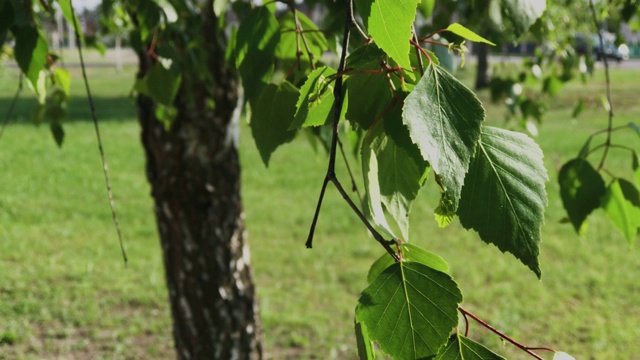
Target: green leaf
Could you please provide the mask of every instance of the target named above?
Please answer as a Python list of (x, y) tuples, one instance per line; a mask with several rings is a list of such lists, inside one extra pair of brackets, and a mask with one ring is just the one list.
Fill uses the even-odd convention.
[(52, 121), (50, 127), (53, 136), (55, 141), (59, 148), (60, 148), (63, 144), (65, 133), (63, 128), (60, 122), (54, 121)]
[(451, 336), (446, 346), (440, 349), (440, 351), (434, 360), (507, 360), (503, 357), (496, 354), (482, 345), (457, 333)]
[(357, 123), (365, 130), (369, 129), (376, 120), (379, 119), (394, 100), (392, 91), (387, 80), (383, 74), (371, 74), (364, 73), (351, 76), (344, 82), (347, 89), (347, 96), (349, 104), (346, 114), (347, 119), (353, 123)]
[[(296, 31), (296, 25), (293, 13), (288, 12), (279, 17), (280, 35), (280, 40), (277, 46), (276, 55), (279, 59), (285, 59), (291, 61), (298, 61), (298, 49), (302, 52), (299, 56), (300, 61), (300, 65), (309, 66), (309, 54), (302, 38)], [(322, 32), (318, 28), (314, 22), (301, 12), (297, 11), (297, 16), (301, 27), (304, 32), (304, 38), (309, 46), (308, 50), (312, 53), (314, 65), (320, 59), (329, 46), (327, 40)]]
[[(439, 256), (415, 245), (408, 243), (401, 243), (400, 248), (403, 260), (412, 261), (420, 263), (440, 272), (449, 273), (449, 267), (445, 260)], [(367, 281), (370, 285), (384, 270), (395, 264), (395, 261), (387, 252), (372, 264), (367, 276)]]
[(449, 335), (458, 322), (457, 311), (458, 305), (462, 300), (462, 295), (457, 285), (449, 275), (416, 262), (404, 261), (392, 265), (385, 270), (363, 291), (356, 309), (356, 319), (366, 325), (371, 339), (379, 344), (381, 350), (398, 360), (423, 358), (435, 355), (440, 347), (446, 342)]
[(273, 64), (276, 48), (280, 38), (279, 26), (277, 21), (273, 14), (266, 7), (257, 7), (251, 11), (239, 26), (236, 38), (236, 66), (239, 70), (246, 98), (250, 101), (256, 100), (263, 88), (269, 80), (273, 69)]
[(2, 48), (7, 38), (8, 31), (14, 23), (14, 13), (13, 4), (9, 1), (1, 0), (0, 3), (0, 49)]
[(285, 81), (279, 85), (271, 84), (267, 84), (254, 108), (252, 105), (252, 114), (250, 127), (257, 147), (264, 163), (267, 167), (270, 157), (277, 147), (292, 140), (297, 132), (289, 130), (289, 126), (295, 114), (295, 105), (299, 95), (298, 90), (295, 86)]
[(25, 75), (33, 89), (34, 89), (39, 96), (43, 93), (43, 86), (38, 86), (38, 82), (45, 67), (48, 51), (48, 46), (46, 40), (39, 31), (34, 27), (28, 26), (18, 27), (11, 28), (15, 38), (14, 56), (20, 68)]
[(627, 126), (633, 130), (640, 136), (640, 126), (632, 122), (628, 123)]
[(437, 66), (429, 65), (414, 90), (405, 100), (403, 112), (403, 122), (408, 128), (412, 140), (418, 147), (423, 157), (432, 167), (441, 180), (442, 192), (439, 214), (454, 214), (457, 208), (464, 179), (480, 135), (481, 122), (485, 119), (484, 109), (475, 94), (445, 70)]
[(421, 157), (417, 148), (411, 141), (407, 130), (401, 121), (401, 106), (398, 102), (382, 118), (379, 124), (367, 133), (365, 142), (370, 145), (378, 161), (378, 178), (382, 203), (387, 211), (393, 218), (397, 224), (405, 241), (409, 239), (409, 215), (412, 204), (423, 184), (428, 165)]
[(546, 10), (546, 1), (536, 0), (502, 0), (501, 9), (503, 21), (507, 21), (512, 25), (515, 36), (518, 37), (527, 31)]
[(541, 150), (533, 140), (521, 133), (490, 127), (483, 127), (477, 152), (466, 176), (459, 207), (457, 212), (461, 223), (466, 229), (472, 228), (477, 231), (484, 242), (495, 244), (502, 252), (510, 252), (524, 263), (539, 277), (541, 276), (538, 260), (540, 237), (540, 228), (544, 221), (544, 210), (547, 204), (545, 183), (548, 179), (542, 159), (543, 155)]
[(603, 198), (601, 206), (612, 222), (622, 233), (630, 244), (634, 242), (640, 226), (640, 195), (633, 184), (623, 179), (616, 179), (609, 185)]
[(336, 70), (325, 66), (312, 71), (308, 76), (307, 80), (300, 89), (300, 95), (297, 102), (295, 118), (289, 129), (295, 129), (303, 127), (324, 125), (327, 121), (332, 119), (333, 112), (334, 96), (333, 92), (334, 88), (332, 75), (336, 75)]
[(381, 70), (380, 60), (385, 57), (383, 52), (374, 44), (370, 44), (357, 49), (347, 57), (347, 66), (354, 69), (351, 74), (345, 81), (345, 86), (347, 89), (347, 96), (349, 104), (346, 114), (346, 118), (354, 124), (359, 124), (363, 129), (368, 130), (374, 122), (377, 119), (382, 115), (385, 109), (392, 103), (394, 94), (384, 73), (374, 73)]
[(182, 80), (181, 75), (177, 74), (170, 70), (164, 68), (160, 62), (158, 62), (151, 68), (142, 80), (137, 82), (135, 86), (136, 90), (151, 97), (155, 101), (165, 106), (173, 106), (173, 101), (180, 87), (181, 81)]
[(573, 159), (563, 165), (559, 173), (560, 194), (562, 199), (563, 205), (577, 233), (581, 233), (581, 229), (587, 217), (591, 212), (599, 207), (606, 190), (604, 182), (598, 172), (592, 167), (590, 163), (583, 159)]
[(410, 46), (410, 40), (412, 36), (412, 24), (415, 18), (417, 6), (421, 0), (375, 0), (368, 3), (362, 14), (368, 14), (366, 21), (368, 28), (369, 34), (374, 40), (378, 47), (382, 49), (402, 67), (409, 69), (411, 68), (409, 56)]
[(369, 337), (369, 335), (365, 325), (361, 323), (356, 321), (354, 324), (355, 328), (359, 360), (371, 360), (375, 359), (375, 353), (372, 342)]
[(57, 0), (63, 15), (67, 22), (73, 26), (75, 31), (81, 42), (81, 45), (85, 43), (83, 32), (81, 27), (81, 23), (79, 19), (76, 14), (72, 11), (71, 4), (71, 0)]
[(433, 13), (433, 9), (434, 11), (436, 1), (434, 0), (421, 0), (419, 4), (419, 9), (421, 12), (425, 19), (428, 19)]
[(379, 178), (378, 161), (370, 143), (375, 139), (375, 136), (365, 136), (362, 146), (362, 165), (365, 188), (364, 211), (365, 216), (373, 223), (384, 236), (396, 239), (397, 237), (390, 228), (385, 216), (382, 201)]
[(584, 100), (583, 99), (579, 99), (574, 108), (572, 112), (572, 118), (575, 119), (584, 111), (586, 104)]
[(56, 67), (53, 74), (55, 83), (58, 86), (62, 89), (67, 97), (70, 96), (70, 91), (71, 77), (69, 71), (65, 69), (60, 67)]
[(453, 33), (467, 40), (475, 42), (480, 42), (489, 44), (493, 46), (496, 45), (492, 42), (477, 34), (471, 30), (458, 23), (451, 23), (447, 28), (448, 31)]

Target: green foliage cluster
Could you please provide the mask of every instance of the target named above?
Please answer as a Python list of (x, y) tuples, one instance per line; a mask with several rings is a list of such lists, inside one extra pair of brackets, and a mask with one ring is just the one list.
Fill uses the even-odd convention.
[[(230, 55), (240, 74), (251, 115), (252, 133), (265, 165), (278, 147), (290, 141), (298, 131), (318, 135), (330, 151), (329, 169), (322, 193), (328, 181), (334, 183), (388, 252), (371, 267), (369, 285), (363, 292), (356, 308), (356, 327), (361, 358), (374, 357), (370, 341), (376, 342), (382, 351), (398, 359), (501, 358), (458, 332), (458, 307), (462, 300), (462, 293), (448, 271), (448, 265), (438, 256), (407, 242), (410, 209), (420, 190), (432, 179), (441, 192), (441, 198), (434, 215), (441, 226), (447, 226), (456, 215), (465, 228), (476, 230), (482, 240), (516, 256), (539, 277), (541, 272), (538, 260), (540, 229), (547, 200), (544, 183), (547, 179), (540, 148), (527, 135), (482, 125), (485, 118), (484, 109), (474, 93), (439, 65), (437, 57), (420, 44), (425, 43), (446, 46), (433, 40), (431, 34), (420, 39), (412, 27), (419, 1), (355, 1), (356, 14), (347, 4), (344, 33), (323, 31), (290, 3), (280, 12), (266, 5), (250, 9), (231, 41), (236, 46)], [(361, 209), (350, 200), (333, 172), (338, 136), (353, 138), (351, 145), (360, 154), (365, 186)], [(468, 40), (490, 42), (459, 23), (444, 29)], [(520, 26), (527, 27), (540, 16), (540, 11), (511, 19)], [(341, 57), (336, 69), (321, 59), (324, 51), (333, 51)], [(331, 46), (341, 42), (343, 47)]]
[[(326, 186), (331, 181), (388, 254), (373, 264), (366, 287), (356, 305), (355, 318), (361, 358), (374, 358), (372, 342), (377, 342), (381, 350), (398, 359), (433, 358), (497, 359), (501, 357), (458, 332), (458, 314), (470, 315), (459, 307), (463, 296), (443, 259), (408, 242), (410, 209), (420, 190), (430, 182), (440, 189), (440, 199), (433, 216), (441, 227), (448, 226), (457, 215), (463, 227), (477, 231), (481, 240), (512, 254), (540, 278), (542, 272), (538, 260), (541, 227), (547, 202), (545, 187), (547, 176), (539, 146), (524, 134), (483, 125), (486, 113), (476, 95), (446, 70), (425, 44), (463, 51), (464, 42), (446, 44), (435, 39), (436, 33), (450, 33), (464, 40), (493, 43), (457, 22), (425, 35), (415, 30), (414, 20), (419, 9), (425, 17), (436, 11), (433, 1), (405, 0), (354, 0), (328, 6), (331, 18), (322, 29), (288, 0), (259, 6), (234, 1), (234, 11), (242, 19), (229, 38), (227, 60), (241, 76), (254, 141), (266, 166), (274, 151), (303, 131), (316, 138), (329, 150), (330, 160), (307, 245), (310, 247)], [(125, 1), (125, 12), (136, 14), (130, 43), (137, 49), (148, 49), (156, 61), (152, 69), (135, 83), (135, 91), (147, 95), (157, 103), (157, 115), (171, 127), (175, 101), (179, 96), (189, 101), (189, 84), (183, 84), (181, 73), (189, 70), (214, 79), (206, 68), (205, 36), (189, 31), (190, 22), (198, 21), (198, 15), (184, 0), (160, 4), (150, 0)], [(572, 225), (579, 231), (591, 211), (600, 206), (631, 242), (640, 228), (639, 159), (634, 149), (611, 143), (611, 125), (604, 144), (589, 148), (591, 137), (578, 158), (566, 164), (560, 174), (561, 194)], [(69, 90), (69, 73), (55, 65), (41, 31), (41, 26), (29, 7), (19, 9), (17, 0), (0, 1), (2, 43), (10, 32), (15, 40), (14, 56), (29, 85), (39, 96), (38, 121), (49, 117), (56, 142), (61, 143), (64, 135), (61, 125)], [(486, 9), (492, 22), (517, 38), (539, 20), (547, 7), (544, 2), (517, 0), (492, 1)], [(352, 202), (335, 173), (337, 149), (346, 133), (361, 161), (365, 187), (365, 197)], [(600, 176), (608, 149), (617, 146), (632, 153), (633, 182), (616, 176), (607, 188)], [(572, 71), (569, 63), (562, 75), (543, 78), (543, 91), (554, 95)], [(516, 103), (524, 118), (541, 116), (540, 104), (525, 98)], [(63, 13), (70, 22), (78, 25), (69, 0), (58, 1)], [(599, 148), (606, 149), (598, 168), (592, 168), (586, 158)], [(513, 97), (515, 81), (504, 80), (494, 87), (497, 98), (506, 88)], [(222, 20), (230, 8), (226, 1), (214, 1), (214, 11)], [(501, 333), (497, 334), (534, 356), (538, 355)], [(340, 58), (336, 68), (327, 57), (330, 51)], [(50, 12), (45, 2), (40, 2), (41, 11)]]

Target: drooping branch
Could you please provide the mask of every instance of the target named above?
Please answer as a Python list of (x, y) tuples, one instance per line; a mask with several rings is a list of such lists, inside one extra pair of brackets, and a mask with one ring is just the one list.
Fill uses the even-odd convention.
[(377, 231), (358, 207), (351, 199), (336, 176), (335, 167), (338, 145), (339, 125), (342, 109), (344, 102), (344, 97), (342, 89), (351, 32), (351, 28), (354, 24), (353, 5), (353, 0), (347, 1), (347, 16), (344, 29), (342, 47), (342, 51), (337, 72), (337, 76), (333, 93), (334, 94), (332, 136), (328, 166), (326, 174), (322, 185), (320, 194), (307, 240), (305, 244), (307, 248), (312, 248), (314, 234), (326, 189), (329, 182), (333, 183), (341, 195), (374, 237), (397, 262), (399, 258), (390, 246), (396, 241), (392, 240), (385, 240), (381, 234)]
[[(116, 230), (125, 267), (127, 266), (128, 260), (124, 246), (121, 230), (118, 219), (117, 213), (115, 209), (115, 202), (110, 179), (110, 175), (101, 137), (95, 106), (91, 92), (86, 72), (86, 68), (83, 56), (81, 37), (76, 32), (76, 46), (78, 51), (82, 74), (91, 114), (101, 159), (109, 203), (112, 215), (113, 222)], [(79, 28), (76, 20), (76, 16), (72, 16), (74, 32)], [(72, 0), (70, 0), (69, 4), (72, 14), (75, 14)]]
[[(555, 352), (555, 350), (545, 347), (529, 347), (520, 343), (492, 326), (472, 313), (460, 306), (458, 308), (463, 315), (467, 324), (467, 329), (468, 331), (468, 322), (467, 317), (471, 318), (480, 324), (484, 327), (497, 335), (501, 338), (508, 342), (517, 347), (526, 353), (539, 360), (545, 360), (533, 351), (536, 350), (542, 350), (551, 352)], [(467, 330), (465, 332), (465, 337), (467, 334)]]
[(611, 84), (608, 60), (605, 51), (604, 41), (602, 33), (602, 27), (597, 17), (594, 1), (590, 0), (589, 4), (594, 24), (597, 30), (598, 38), (602, 55), (601, 55), (605, 69), (606, 95), (608, 106), (608, 116), (607, 137), (605, 143), (604, 151), (598, 167), (598, 171), (603, 168), (611, 143), (611, 138), (613, 130), (613, 119), (614, 115), (611, 92)]

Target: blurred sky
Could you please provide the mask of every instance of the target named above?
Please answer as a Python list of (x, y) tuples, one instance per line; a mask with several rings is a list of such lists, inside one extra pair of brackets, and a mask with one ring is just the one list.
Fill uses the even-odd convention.
[(93, 9), (98, 5), (100, 4), (101, 0), (74, 0), (73, 3), (74, 7), (82, 8)]

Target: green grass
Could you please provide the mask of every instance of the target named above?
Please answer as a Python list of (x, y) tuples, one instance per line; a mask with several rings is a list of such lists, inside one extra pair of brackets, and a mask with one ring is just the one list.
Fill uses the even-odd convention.
[[(105, 193), (98, 152), (79, 76), (73, 86), (74, 100), (69, 110), (74, 120), (66, 124), (65, 146), (57, 149), (46, 125), (36, 127), (27, 122), (35, 101), (26, 89), (13, 120), (0, 142), (0, 359), (83, 358), (159, 359), (172, 357), (171, 326), (159, 247), (133, 104), (128, 98), (133, 70), (120, 74), (109, 68), (91, 69), (90, 74), (130, 264), (124, 269)], [(600, 73), (591, 83), (569, 85), (552, 103), (537, 140), (543, 148), (549, 175), (549, 203), (541, 250), (542, 282), (515, 259), (480, 241), (475, 233), (463, 231), (458, 222), (439, 230), (432, 216), (437, 191), (430, 185), (421, 194), (412, 214), (411, 240), (446, 258), (465, 295), (464, 307), (530, 346), (545, 345), (568, 352), (580, 359), (637, 359), (640, 352), (640, 306), (638, 247), (630, 247), (599, 210), (595, 213), (585, 236), (577, 236), (568, 225), (559, 223), (564, 215), (558, 195), (557, 174), (562, 163), (575, 156), (589, 133), (606, 125), (606, 114), (597, 105), (604, 86)], [(246, 126), (241, 139), (244, 205), (268, 354), (271, 359), (354, 358), (353, 311), (360, 291), (366, 286), (367, 267), (384, 252), (367, 233), (334, 189), (330, 188), (319, 221), (313, 250), (305, 249), (304, 244), (326, 166), (326, 156), (316, 152), (301, 138), (276, 151), (267, 170), (263, 165)], [(615, 71), (616, 123), (637, 122), (637, 72)], [(474, 323), (469, 335), (514, 359), (525, 359), (524, 354), (503, 343)], [(0, 74), (0, 109), (5, 110), (15, 89), (16, 72), (5, 68)], [(503, 125), (503, 107), (487, 104), (487, 94), (481, 93), (491, 125)], [(569, 120), (574, 100), (579, 96), (589, 97), (589, 109), (577, 120)], [(613, 151), (608, 162), (610, 170), (630, 166), (628, 154)], [(638, 148), (638, 137), (634, 134), (616, 134), (616, 140)], [(347, 180), (342, 164), (338, 174), (346, 184)]]

